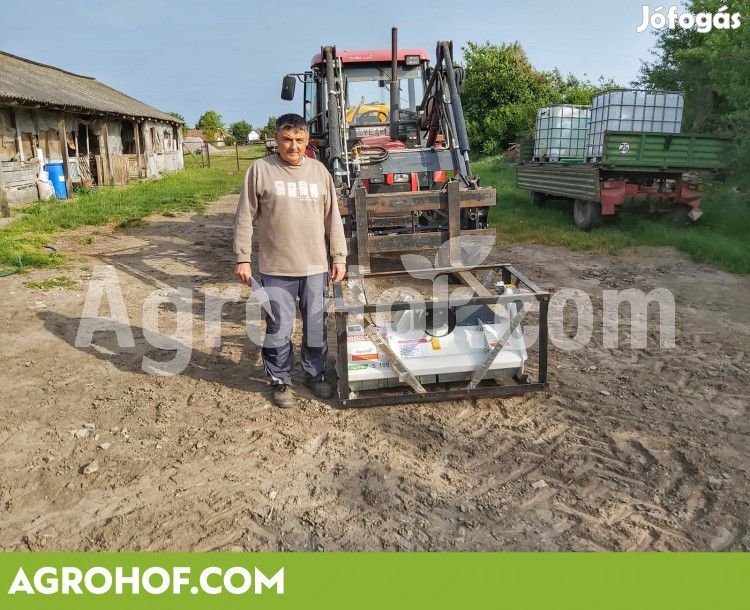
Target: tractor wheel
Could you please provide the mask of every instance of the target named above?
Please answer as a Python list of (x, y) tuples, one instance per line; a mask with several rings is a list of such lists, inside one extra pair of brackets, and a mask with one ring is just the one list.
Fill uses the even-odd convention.
[(586, 231), (599, 227), (603, 224), (603, 218), (601, 208), (601, 204), (598, 202), (579, 199), (574, 200), (573, 212), (574, 222), (579, 229)]
[(531, 191), (531, 201), (534, 206), (541, 208), (546, 206), (547, 200), (547, 194), (535, 191)]

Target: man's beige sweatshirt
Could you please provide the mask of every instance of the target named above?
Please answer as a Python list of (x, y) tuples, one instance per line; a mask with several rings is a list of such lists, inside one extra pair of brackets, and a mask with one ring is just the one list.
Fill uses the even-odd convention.
[[(247, 171), (234, 221), (234, 251), (238, 262), (250, 262), (253, 231), (253, 221), (257, 221), (257, 232), (259, 240), (259, 267), (262, 274), (301, 277), (329, 271), (328, 253), (334, 263), (345, 263), (347, 254), (346, 242), (332, 177), (324, 165), (316, 160), (304, 157), (301, 165), (290, 165), (275, 155), (255, 161)], [(327, 250), (326, 237), (329, 245)]]

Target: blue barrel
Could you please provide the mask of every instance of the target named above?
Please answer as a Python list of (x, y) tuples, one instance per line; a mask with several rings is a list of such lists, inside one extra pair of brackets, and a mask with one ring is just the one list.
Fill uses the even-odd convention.
[(44, 165), (44, 170), (48, 172), (50, 181), (51, 181), (54, 188), (55, 194), (57, 199), (67, 199), (68, 195), (67, 190), (64, 171), (64, 166), (62, 162), (57, 163), (49, 163)]

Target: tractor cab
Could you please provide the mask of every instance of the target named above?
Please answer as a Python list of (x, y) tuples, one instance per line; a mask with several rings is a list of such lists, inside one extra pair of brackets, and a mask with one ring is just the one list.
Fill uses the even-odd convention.
[[(393, 80), (391, 50), (379, 50), (338, 51), (333, 59), (334, 87), (329, 83), (326, 61), (323, 53), (316, 54), (311, 60), (311, 70), (302, 75), (304, 90), (304, 115), (310, 127), (312, 139), (324, 139), (327, 133), (327, 118), (319, 109), (327, 107), (327, 99), (331, 90), (340, 86), (347, 131), (345, 139), (353, 145), (366, 138), (389, 136), (391, 120), (397, 120), (401, 127), (399, 140), (404, 143), (399, 147), (412, 147), (418, 145), (419, 135), (417, 127), (418, 107), (424, 96), (429, 61), (426, 51), (419, 49), (403, 49), (398, 51), (396, 84), (398, 88), (397, 109), (393, 108), (391, 90)], [(395, 119), (392, 110), (398, 111)]]
[[(371, 52), (345, 52), (340, 54), (344, 84), (344, 98), (346, 106), (347, 123), (350, 127), (349, 140), (355, 140), (375, 136), (388, 136), (391, 117), (391, 64), (389, 51), (373, 51)], [(426, 84), (425, 79), (428, 63), (426, 52), (422, 50), (401, 50), (398, 57), (398, 120), (406, 130), (404, 142), (413, 146), (417, 143), (417, 135), (416, 123), (418, 115), (418, 106), (422, 100)]]

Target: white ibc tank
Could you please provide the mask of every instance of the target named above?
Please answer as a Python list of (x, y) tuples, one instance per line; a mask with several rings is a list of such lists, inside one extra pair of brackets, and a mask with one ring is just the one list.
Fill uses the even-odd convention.
[(540, 108), (537, 112), (535, 135), (534, 160), (555, 162), (565, 158), (576, 159), (584, 159), (586, 152), (587, 133), (591, 110), (591, 106), (573, 105), (556, 105)]
[(618, 131), (664, 133), (680, 133), (684, 104), (683, 93), (670, 91), (616, 90), (603, 93), (593, 98), (586, 153), (586, 161), (597, 162), (601, 160), (604, 135), (606, 131)]

